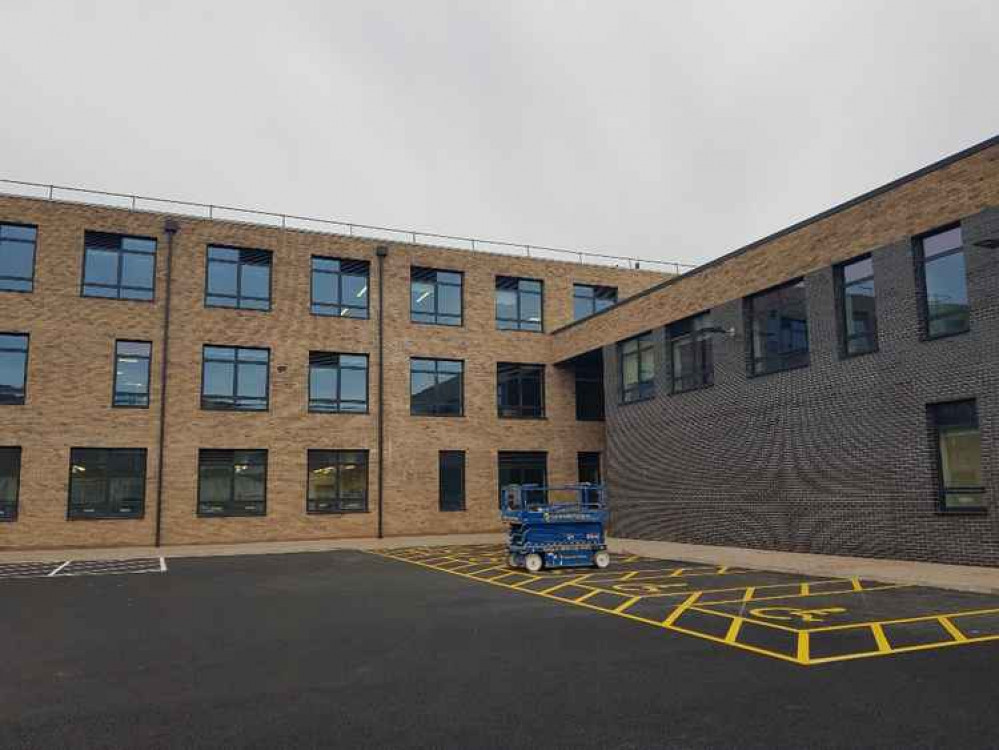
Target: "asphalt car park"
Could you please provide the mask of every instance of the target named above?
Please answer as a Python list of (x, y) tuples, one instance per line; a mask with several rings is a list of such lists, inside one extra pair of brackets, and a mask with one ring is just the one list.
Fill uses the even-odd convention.
[(500, 547), (464, 547), (153, 561), (134, 566), (79, 566), (80, 575), (50, 575), (54, 567), (0, 580), (3, 676), (0, 680), (0, 748), (105, 747), (870, 747), (993, 746), (999, 723), (994, 710), (999, 598), (852, 579), (831, 579), (616, 556), (609, 569), (527, 572), (508, 568)]

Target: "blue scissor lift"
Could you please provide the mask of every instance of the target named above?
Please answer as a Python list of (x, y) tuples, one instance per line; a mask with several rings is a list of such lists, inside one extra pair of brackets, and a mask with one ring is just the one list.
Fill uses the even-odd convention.
[(502, 518), (509, 524), (508, 541), (509, 563), (511, 567), (523, 567), (532, 573), (544, 568), (591, 566), (606, 568), (611, 561), (606, 547), (604, 530), (607, 518), (604, 485), (584, 484), (563, 486), (508, 485), (501, 491), (500, 506)]

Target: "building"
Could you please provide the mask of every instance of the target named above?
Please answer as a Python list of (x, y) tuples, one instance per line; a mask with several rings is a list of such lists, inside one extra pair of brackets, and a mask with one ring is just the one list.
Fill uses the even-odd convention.
[(999, 138), (994, 138), (681, 275), (502, 255), (37, 198), (0, 197), (0, 521), (0, 547), (104, 546), (301, 539), (498, 530), (495, 493), (505, 482), (604, 479), (611, 493), (613, 533), (622, 537), (988, 565), (999, 565), (997, 433), (999, 429)]

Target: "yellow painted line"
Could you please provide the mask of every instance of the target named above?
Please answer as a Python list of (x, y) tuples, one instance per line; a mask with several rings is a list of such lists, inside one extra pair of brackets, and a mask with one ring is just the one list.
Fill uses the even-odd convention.
[(724, 639), (727, 644), (731, 644), (735, 643), (743, 621), (743, 618), (734, 618), (731, 623)]
[(562, 588), (573, 584), (584, 577), (580, 577), (579, 579), (573, 579), (566, 581), (561, 582), (551, 587), (537, 591), (536, 592), (532, 591), (532, 593), (547, 594)]
[[(747, 601), (760, 602), (776, 600), (806, 598), (810, 597), (850, 595), (897, 588), (911, 587), (904, 584), (886, 584), (882, 586), (863, 590), (850, 590), (834, 592), (817, 592), (813, 591), (806, 595), (798, 594), (782, 594), (771, 596), (755, 596), (755, 592), (762, 587), (751, 587), (746, 590), (754, 594), (750, 600), (744, 597), (704, 602), (704, 606), (723, 604), (733, 604)], [(731, 590), (736, 591), (741, 589), (721, 589), (720, 592)], [(780, 588), (786, 584), (779, 584)]]
[(810, 654), (810, 639), (808, 631), (802, 631), (798, 633), (797, 650), (797, 659), (799, 663), (806, 664), (811, 663)]
[(673, 623), (692, 605), (696, 602), (700, 595), (700, 592), (694, 592), (688, 596), (686, 600), (677, 607), (661, 624), (665, 627), (672, 627)]
[(588, 592), (582, 596), (576, 599), (572, 600), (574, 603), (578, 603), (583, 602), (592, 597), (602, 592), (598, 589), (593, 589)]
[(756, 587), (747, 587), (745, 593), (741, 599), (741, 601), (751, 601), (756, 590)]
[(851, 579), (852, 586), (854, 591), (859, 591), (863, 590), (860, 579), (858, 578)]
[(714, 615), (732, 619), (745, 619), (759, 625), (794, 633), (802, 632), (798, 629), (753, 617), (746, 617), (722, 611), (716, 611), (707, 609), (712, 603), (706, 602), (697, 606), (690, 606), (689, 609), (705, 614)]
[(626, 610), (638, 601), (644, 597), (638, 596), (633, 596), (612, 610), (615, 613), (620, 613)]
[(849, 624), (811, 628), (810, 632), (823, 632), (862, 627), (877, 624), (881, 625), (920, 622), (938, 619), (942, 617), (951, 618), (973, 615), (999, 613), (999, 608), (956, 612), (936, 613), (907, 618), (898, 618), (878, 621), (858, 622)]
[(969, 640), (948, 617), (939, 617), (938, 620), (944, 629), (948, 632), (955, 642), (966, 642)]
[(671, 625), (667, 629), (731, 647), (800, 665), (802, 663), (797, 657), (737, 642), (727, 643), (723, 638), (691, 630), (675, 625)]
[(869, 626), (874, 637), (879, 652), (884, 653), (889, 652), (892, 650), (881, 624), (876, 623)]
[(974, 638), (970, 638), (965, 641), (951, 641), (893, 648), (890, 652), (884, 653), (877, 651), (872, 651), (811, 659), (807, 663), (811, 665), (823, 664), (833, 662), (854, 660), (864, 658), (877, 657), (919, 651), (973, 644), (999, 640), (999, 634)]
[(678, 568), (668, 575), (671, 577), (677, 577), (683, 574), (687, 569), (688, 568)]
[(635, 577), (638, 573), (638, 571), (634, 571), (625, 574), (618, 580), (623, 581), (629, 580)]
[(722, 575), (728, 572), (730, 568), (730, 566), (722, 566), (717, 569), (716, 574), (721, 575)]
[(513, 575), (521, 575), (520, 571), (507, 571), (497, 576), (493, 576), (488, 578), (488, 580), (493, 581), (499, 580)]
[(523, 575), (529, 576), (529, 579), (521, 582), (510, 584), (505, 584), (512, 588), (517, 588), (536, 581), (542, 580), (543, 576), (538, 576), (528, 573), (523, 573)]
[(807, 583), (802, 583), (800, 586), (800, 591), (799, 596), (808, 596), (810, 592), (810, 585)]

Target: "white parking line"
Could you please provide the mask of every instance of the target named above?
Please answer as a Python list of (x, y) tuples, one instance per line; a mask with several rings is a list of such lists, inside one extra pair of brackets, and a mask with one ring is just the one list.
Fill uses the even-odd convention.
[(59, 572), (69, 565), (71, 561), (67, 560), (60, 565), (48, 574), (48, 577), (56, 576)]

